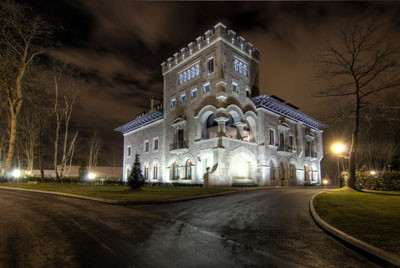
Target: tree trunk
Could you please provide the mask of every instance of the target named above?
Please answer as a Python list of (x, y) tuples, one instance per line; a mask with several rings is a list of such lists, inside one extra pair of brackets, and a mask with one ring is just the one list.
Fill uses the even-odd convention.
[(6, 175), (7, 173), (7, 172), (11, 170), (12, 165), (12, 161), (14, 153), (16, 139), (17, 125), (17, 116), (15, 112), (13, 111), (11, 111), (10, 126), (10, 131), (9, 146), (6, 160), (5, 169)]
[(355, 115), (353, 128), (352, 135), (352, 142), (350, 152), (350, 176), (346, 186), (350, 187), (351, 188), (356, 189), (355, 183), (356, 181), (356, 155), (358, 144), (359, 123), (360, 119), (360, 99), (358, 83), (356, 85), (356, 96)]

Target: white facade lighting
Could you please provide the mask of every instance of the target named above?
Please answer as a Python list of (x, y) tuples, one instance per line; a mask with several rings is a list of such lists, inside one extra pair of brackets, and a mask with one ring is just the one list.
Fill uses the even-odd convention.
[(15, 169), (14, 171), (13, 169), (12, 175), (14, 178), (18, 178), (21, 177), (22, 174), (20, 170), (19, 169)]

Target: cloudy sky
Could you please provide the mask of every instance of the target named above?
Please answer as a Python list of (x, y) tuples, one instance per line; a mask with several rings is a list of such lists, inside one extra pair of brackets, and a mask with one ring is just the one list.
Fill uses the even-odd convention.
[(278, 96), (300, 107), (300, 110), (321, 120), (320, 108), (329, 106), (327, 100), (311, 98), (311, 94), (320, 86), (314, 77), (316, 71), (311, 58), (322, 48), (324, 40), (330, 37), (341, 21), (350, 18), (366, 18), (381, 22), (384, 28), (393, 29), (395, 34), (400, 34), (400, 3), (390, 2), (365, 2), (361, 3), (343, 2), (254, 2), (250, 3), (240, 2), (139, 2), (116, 0), (70, 0), (58, 1), (34, 0), (26, 1), (34, 10), (57, 25), (62, 25), (65, 30), (58, 35), (63, 45), (51, 54), (74, 65), (83, 73), (87, 75), (86, 84), (81, 90), (79, 101), (74, 111), (73, 118), (74, 127), (81, 129), (87, 133), (97, 129), (105, 142), (102, 160), (110, 160), (109, 153), (115, 148), (122, 151), (122, 134), (113, 131), (113, 129), (135, 118), (137, 114), (148, 108), (150, 96), (162, 97), (162, 79), (160, 63), (162, 62), (219, 22), (221, 22), (261, 50), (260, 77), (260, 88), (262, 93)]

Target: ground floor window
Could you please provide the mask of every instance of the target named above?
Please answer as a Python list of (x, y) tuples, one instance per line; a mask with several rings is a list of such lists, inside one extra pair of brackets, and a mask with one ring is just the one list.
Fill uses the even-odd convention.
[(144, 168), (144, 179), (148, 179), (149, 175), (148, 177), (149, 171), (149, 167), (147, 164)]
[(153, 178), (154, 180), (158, 180), (158, 164), (156, 164), (158, 163), (154, 164), (153, 169)]
[(185, 168), (185, 179), (190, 180), (192, 179), (192, 167), (193, 165), (191, 160), (190, 159), (186, 161)]
[(178, 180), (179, 178), (179, 167), (177, 162), (176, 161), (171, 165), (170, 170), (170, 176), (171, 180)]

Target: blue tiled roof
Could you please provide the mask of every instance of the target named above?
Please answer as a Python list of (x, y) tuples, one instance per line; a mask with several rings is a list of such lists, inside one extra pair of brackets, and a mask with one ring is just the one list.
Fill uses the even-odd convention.
[(163, 119), (163, 110), (161, 109), (162, 110), (157, 110), (147, 114), (137, 119), (127, 123), (113, 130), (121, 132), (124, 134), (128, 132), (132, 131), (146, 125), (150, 124), (159, 120)]
[(284, 116), (293, 120), (297, 122), (301, 122), (305, 125), (315, 129), (319, 130), (327, 126), (307, 115), (289, 106), (270, 96), (266, 95), (261, 95), (256, 97), (252, 98), (253, 103), (255, 104), (256, 108), (264, 108), (273, 112)]

